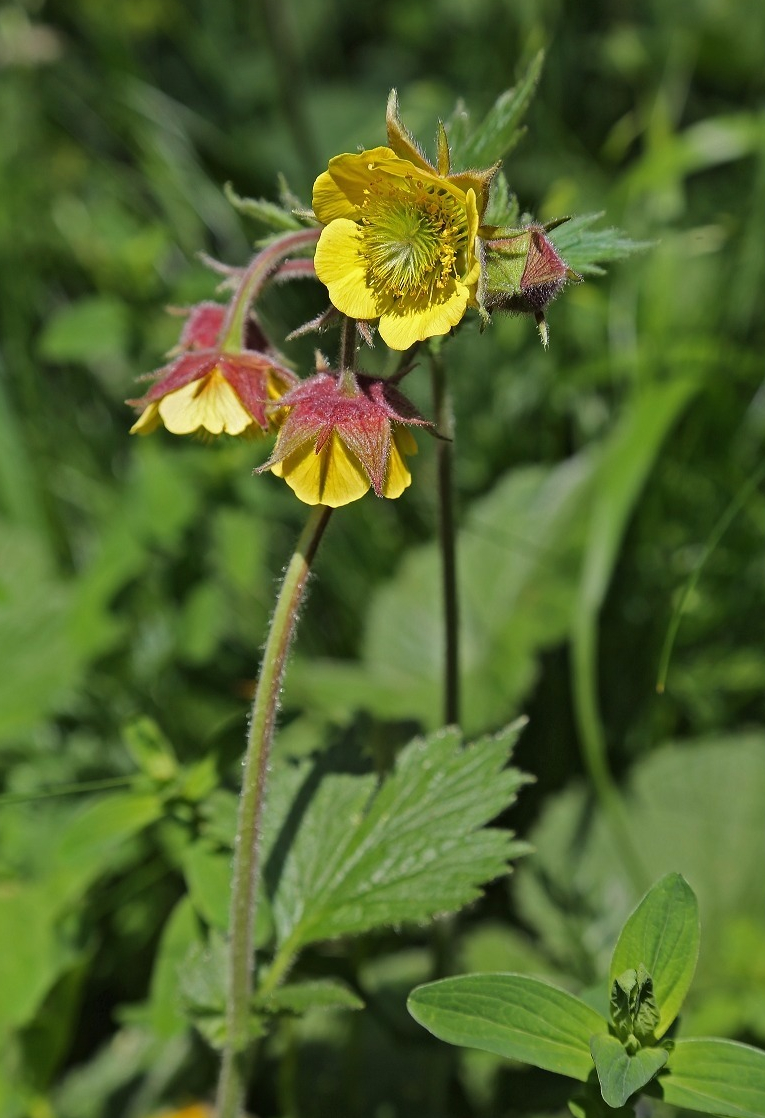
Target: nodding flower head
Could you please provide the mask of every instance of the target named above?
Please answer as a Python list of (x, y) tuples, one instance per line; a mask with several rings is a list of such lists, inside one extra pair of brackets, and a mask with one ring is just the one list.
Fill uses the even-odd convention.
[(360, 374), (344, 378), (321, 363), (318, 372), (291, 390), (278, 401), (278, 410), (286, 415), (282, 420), (273, 454), (261, 468), (282, 477), (304, 503), (338, 507), (361, 498), (371, 487), (380, 497), (397, 498), (411, 484), (411, 476), (404, 458), (418, 451), (410, 426), (429, 426), (398, 389), (386, 380)]
[(214, 435), (259, 435), (274, 427), (268, 406), (298, 382), (296, 376), (277, 360), (257, 326), (250, 332), (255, 343), (265, 348), (245, 348), (235, 351), (224, 350), (222, 345), (227, 313), (225, 305), (205, 302), (192, 307), (188, 314), (174, 358), (155, 373), (155, 382), (143, 397), (128, 402), (141, 411), (130, 433), (147, 434), (162, 425), (173, 434), (189, 434), (202, 430)]

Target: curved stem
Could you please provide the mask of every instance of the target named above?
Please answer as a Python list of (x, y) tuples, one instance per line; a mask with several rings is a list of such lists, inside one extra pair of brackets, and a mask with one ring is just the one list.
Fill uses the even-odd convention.
[(444, 648), (444, 720), (446, 724), (460, 724), (459, 639), (459, 607), (457, 577), (456, 534), (454, 511), (453, 460), (454, 415), (452, 401), (447, 382), (445, 367), (440, 353), (431, 351), (430, 360), (435, 425), (438, 431), (444, 438), (437, 441), (437, 463), (439, 506), (439, 532), (442, 561), (442, 589), (445, 643)]
[(229, 937), (226, 1024), (226, 1039), (218, 1088), (216, 1118), (239, 1118), (245, 1093), (249, 1016), (254, 964), (253, 940), (260, 872), (259, 843), (273, 730), (285, 665), (313, 559), (331, 512), (327, 506), (319, 505), (313, 509), (286, 570), (271, 622), (253, 704), (248, 732), (235, 845)]
[(287, 257), (309, 246), (318, 240), (321, 230), (317, 228), (309, 228), (282, 236), (256, 255), (244, 271), (235, 295), (231, 302), (222, 331), (221, 349), (225, 352), (237, 352), (245, 347), (245, 334), (249, 308), (272, 274)]

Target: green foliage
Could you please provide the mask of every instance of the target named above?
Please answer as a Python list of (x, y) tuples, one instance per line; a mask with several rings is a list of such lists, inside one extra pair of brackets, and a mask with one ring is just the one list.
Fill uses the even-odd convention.
[[(652, 887), (623, 927), (612, 960), (611, 1024), (575, 996), (535, 979), (513, 974), (467, 975), (421, 986), (411, 994), (407, 1007), (418, 1022), (449, 1043), (475, 1047), (589, 1083), (594, 1065), (603, 1101), (610, 1108), (619, 1109), (651, 1083), (665, 1100), (692, 1109), (734, 1116), (761, 1116), (765, 1107), (765, 1051), (719, 1039), (680, 1040), (658, 1047), (656, 1040), (676, 1016), (692, 978), (698, 947), (698, 910), (695, 895), (681, 875), (671, 873)], [(573, 1106), (591, 1116), (599, 1111), (584, 1099)], [(656, 968), (658, 979), (655, 984), (643, 960), (648, 959)], [(666, 1065), (668, 1074), (655, 1079)]]
[(663, 1097), (669, 1103), (687, 1109), (739, 1118), (761, 1118), (765, 1111), (765, 1052), (746, 1045), (719, 1039), (689, 1038), (676, 1041), (671, 1057), (671, 1076), (661, 1082)]
[(408, 1007), (414, 1018), (436, 1036), (453, 1044), (475, 1047), (583, 1081), (591, 1074), (590, 1040), (594, 1034), (606, 1035), (606, 1024), (597, 1013), (572, 995), (547, 983), (523, 975), (497, 974), (465, 976), (447, 979), (416, 989), (409, 998)]
[(591, 1038), (590, 1047), (601, 1090), (602, 1099), (609, 1107), (618, 1108), (624, 1105), (630, 1097), (647, 1085), (667, 1063), (669, 1053), (663, 1048), (642, 1048), (632, 1053), (628, 1053), (622, 1043), (611, 1035), (596, 1035)]
[(517, 790), (528, 778), (506, 766), (518, 732), (518, 727), (463, 747), (460, 733), (447, 730), (413, 742), (399, 754), (393, 771), (376, 791), (374, 775), (327, 774), (321, 781), (288, 844), (272, 901), (278, 948), (295, 952), (313, 942), (453, 911), (479, 897), (481, 885), (507, 871), (509, 860), (526, 849), (505, 830), (484, 827), (514, 801)]
[[(672, 1031), (765, 1042), (765, 888), (761, 871), (763, 772), (762, 540), (765, 506), (761, 485), (765, 166), (762, 121), (762, 9), (690, 0), (679, 27), (676, 7), (492, 3), (363, 6), (300, 0), (274, 22), (237, 4), (7, 4), (0, 19), (0, 182), (0, 448), (0, 1115), (4, 1118), (143, 1118), (211, 1093), (216, 1064), (192, 1017), (220, 1038), (220, 976), (211, 965), (227, 921), (228, 882), (243, 724), (276, 579), (301, 523), (290, 498), (272, 479), (250, 477), (268, 446), (128, 439), (124, 401), (177, 342), (180, 322), (162, 310), (214, 297), (218, 277), (194, 259), (200, 249), (236, 267), (246, 263), (251, 238), (298, 226), (316, 174), (332, 155), (385, 141), (381, 107), (395, 84), (407, 125), (424, 140), (446, 119), (457, 167), (503, 160), (485, 219), (500, 226), (580, 214), (550, 231), (558, 252), (584, 277), (550, 307), (551, 347), (544, 353), (528, 320), (496, 317), (479, 339), (469, 324), (442, 347), (454, 397), (466, 734), (471, 737), (529, 713), (516, 762), (535, 775), (511, 821), (536, 852), (459, 916), (423, 929), (420, 919), (308, 944), (252, 1016), (259, 1040), (257, 1112), (276, 1114), (472, 1118), (566, 1113), (565, 1085), (489, 1053), (436, 1045), (404, 1015), (411, 987), (462, 970), (545, 976), (607, 1015), (609, 950), (638, 899), (608, 817), (581, 780), (580, 733), (617, 774), (636, 880), (680, 870), (697, 892), (705, 930), (695, 980)], [(440, 629), (435, 531), (435, 443), (421, 438), (412, 487), (399, 502), (363, 501), (333, 521), (296, 644), (297, 671), (287, 682), (264, 847), (271, 898), (323, 780), (369, 790), (359, 815), (374, 804), (402, 744), (439, 724)], [(680, 1039), (648, 1092), (668, 1108), (761, 1115), (759, 1057), (731, 1042)], [(274, 340), (324, 310), (322, 290), (309, 283), (276, 290), (259, 309)], [(690, 971), (691, 949), (671, 973), (646, 959), (660, 1013), (678, 999)], [(263, 983), (279, 950), (268, 896), (261, 898), (256, 939)], [(668, 623), (683, 602), (662, 698), (654, 690)], [(594, 1075), (573, 1105), (589, 1118), (610, 1114)], [(178, 978), (209, 978), (202, 1002), (178, 997)], [(433, 412), (421, 369), (406, 380), (426, 416)], [(311, 339), (284, 347), (299, 371), (313, 362)], [(360, 358), (369, 371), (390, 372), (380, 345)], [(571, 634), (576, 642), (577, 713), (570, 692)], [(330, 331), (317, 340), (331, 359), (336, 339)], [(364, 761), (336, 765), (338, 747)], [(274, 188), (283, 170), (297, 194)]]
[(479, 125), (473, 126), (464, 108), (454, 116), (449, 134), (450, 144), (453, 149), (453, 161), (456, 168), (481, 168), (491, 165), (507, 156), (521, 140), (524, 130), (520, 127), (520, 123), (527, 111), (540, 78), (544, 61), (544, 53), (540, 50), (531, 61), (518, 84), (502, 93)]
[[(650, 1026), (642, 1031), (647, 1035), (662, 1036), (673, 1022), (690, 988), (696, 967), (700, 938), (698, 904), (694, 893), (680, 874), (669, 874), (656, 885), (627, 920), (618, 939), (611, 962), (609, 982), (622, 987), (621, 976), (638, 958), (646, 974), (650, 975), (653, 1010)], [(640, 976), (636, 974), (629, 990), (630, 1014), (634, 1019), (633, 1000), (642, 996)]]

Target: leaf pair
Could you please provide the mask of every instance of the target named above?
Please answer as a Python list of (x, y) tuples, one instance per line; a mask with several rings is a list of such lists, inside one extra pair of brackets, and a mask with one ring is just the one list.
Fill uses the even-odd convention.
[[(517, 974), (465, 975), (422, 986), (411, 994), (408, 1008), (417, 1021), (439, 1038), (458, 1045), (477, 1048), (590, 1083), (596, 1073), (604, 1103), (617, 1109), (666, 1070), (648, 1090), (675, 1105), (732, 1118), (765, 1118), (765, 1051), (722, 1039), (679, 1039), (666, 1047), (656, 1044), (675, 1019), (692, 981), (699, 949), (698, 907), (694, 893), (679, 874), (668, 874), (653, 887), (627, 921), (616, 944), (610, 970), (614, 1026), (574, 995), (537, 979)], [(599, 1108), (585, 1097), (574, 1106), (574, 1112), (593, 1116)], [(633, 1042), (631, 1052), (614, 1033), (624, 1035), (627, 1022)]]

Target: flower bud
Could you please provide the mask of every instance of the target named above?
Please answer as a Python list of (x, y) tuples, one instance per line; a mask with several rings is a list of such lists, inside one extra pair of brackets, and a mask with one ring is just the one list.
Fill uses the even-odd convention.
[(582, 277), (568, 267), (546, 235), (548, 229), (538, 224), (531, 224), (520, 229), (500, 231), (501, 235), (486, 241), (484, 250), (481, 301), (482, 308), (490, 314), (495, 311), (523, 314), (533, 314), (538, 324), (543, 342), (547, 346), (548, 330), (544, 315), (545, 308), (560, 292), (568, 280), (580, 281)]

